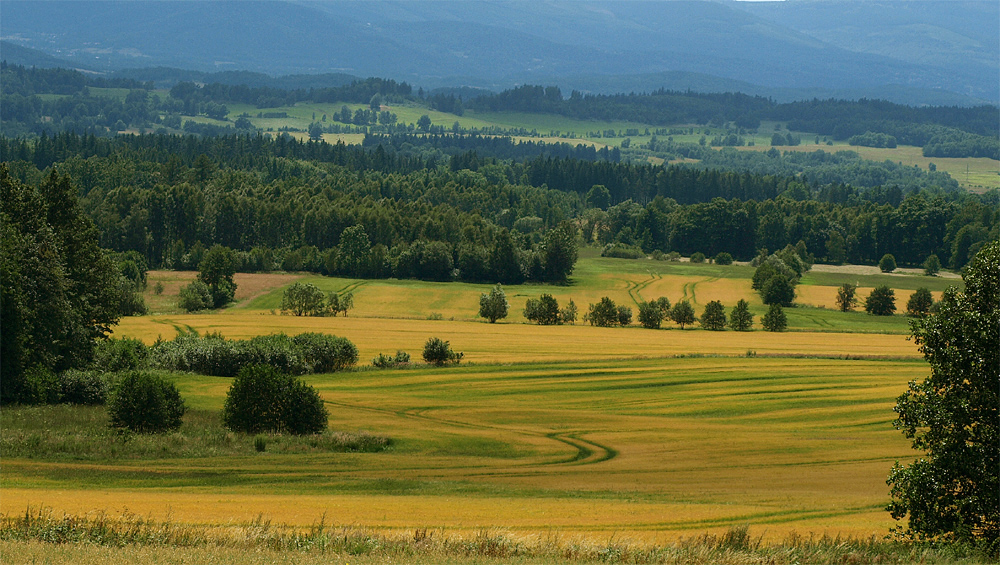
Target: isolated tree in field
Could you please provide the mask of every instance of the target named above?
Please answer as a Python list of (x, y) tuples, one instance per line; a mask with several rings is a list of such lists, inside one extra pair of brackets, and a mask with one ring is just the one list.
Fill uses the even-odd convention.
[(422, 115), (418, 120), (416, 124), (417, 128), (423, 132), (428, 132), (431, 126), (431, 120), (428, 115)]
[(849, 283), (845, 283), (838, 288), (836, 301), (839, 309), (842, 312), (847, 312), (853, 310), (858, 301), (856, 295), (857, 287)]
[(885, 254), (880, 260), (878, 265), (880, 270), (885, 273), (889, 273), (893, 271), (897, 268), (896, 260), (892, 254)]
[(200, 280), (196, 280), (179, 290), (179, 306), (186, 311), (191, 312), (212, 308), (214, 304), (209, 286)]
[(977, 543), (995, 557), (1000, 549), (1000, 424), (1000, 323), (1000, 243), (994, 242), (983, 247), (970, 263), (964, 276), (965, 293), (952, 287), (945, 291), (937, 314), (912, 321), (911, 326), (914, 339), (931, 367), (931, 374), (921, 382), (910, 381), (908, 391), (897, 399), (895, 425), (924, 456), (907, 466), (895, 464), (887, 480), (892, 501), (887, 508), (896, 521), (908, 517), (908, 526), (903, 533), (916, 539), (927, 538)]
[(700, 322), (703, 328), (714, 331), (720, 331), (725, 329), (727, 320), (723, 304), (719, 301), (710, 301), (706, 306), (700, 319)]
[(326, 297), (322, 291), (313, 284), (295, 282), (284, 291), (281, 304), (282, 313), (288, 312), (297, 316), (322, 316), (327, 310)]
[(731, 265), (733, 262), (733, 258), (731, 254), (723, 251), (718, 253), (714, 258), (714, 262), (719, 265)]
[(589, 304), (589, 311), (585, 318), (591, 325), (601, 327), (612, 327), (618, 323), (618, 313), (616, 304), (608, 297), (602, 297), (598, 304)]
[(221, 245), (215, 245), (204, 254), (199, 266), (199, 273), (198, 278), (208, 286), (213, 300), (214, 308), (220, 308), (233, 301), (237, 287), (234, 278), (237, 262), (236, 254), (233, 250)]
[(465, 354), (459, 352), (455, 352), (451, 349), (448, 341), (444, 341), (435, 337), (431, 337), (425, 344), (422, 355), (425, 362), (439, 366), (442, 366), (451, 363), (458, 364)]
[(907, 302), (907, 311), (908, 315), (916, 317), (924, 316), (928, 314), (933, 304), (933, 297), (928, 288), (919, 288), (912, 294)]
[(865, 302), (865, 309), (869, 314), (881, 316), (891, 316), (896, 310), (894, 291), (885, 284), (875, 288), (867, 298)]
[(695, 313), (693, 308), (688, 301), (682, 300), (675, 304), (670, 311), (670, 319), (680, 326), (683, 331), (685, 325), (689, 325), (695, 323)]
[(941, 264), (939, 259), (936, 254), (932, 254), (927, 258), (923, 264), (924, 274), (928, 276), (935, 276), (939, 272), (941, 268)]
[(745, 300), (741, 299), (733, 308), (730, 313), (729, 320), (729, 324), (730, 328), (736, 331), (747, 331), (751, 330), (753, 323), (753, 315), (749, 309), (749, 303)]
[(566, 306), (561, 309), (559, 313), (560, 323), (566, 323), (575, 324), (578, 314), (578, 309), (572, 299), (570, 299)]
[(318, 141), (322, 140), (323, 131), (320, 123), (314, 122), (310, 124), (308, 130), (309, 138), (313, 141)]
[(481, 294), (480, 301), (479, 316), (487, 319), (491, 323), (495, 323), (496, 320), (504, 318), (508, 315), (509, 305), (501, 285), (497, 284), (492, 288), (490, 292)]
[(551, 294), (543, 294), (537, 299), (528, 299), (525, 306), (524, 313), (525, 318), (540, 325), (554, 325), (560, 323), (560, 314), (557, 300)]
[(787, 318), (781, 305), (777, 304), (771, 304), (768, 311), (762, 318), (762, 325), (765, 330), (773, 332), (783, 332), (787, 327)]

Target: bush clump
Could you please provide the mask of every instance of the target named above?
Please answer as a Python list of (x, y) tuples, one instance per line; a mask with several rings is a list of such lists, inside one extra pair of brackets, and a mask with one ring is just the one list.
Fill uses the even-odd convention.
[(60, 395), (59, 403), (83, 405), (105, 405), (109, 392), (109, 379), (102, 374), (96, 371), (67, 370), (59, 375)]
[(152, 365), (169, 370), (189, 371), (214, 376), (233, 377), (244, 367), (261, 364), (270, 366), (285, 373), (296, 375), (337, 371), (349, 368), (358, 362), (357, 346), (345, 338), (319, 333), (305, 333), (292, 337), (282, 334), (258, 336), (248, 340), (228, 340), (215, 333), (203, 337), (193, 333), (186, 333), (169, 342), (161, 342), (155, 345), (152, 352)]
[(425, 344), (422, 356), (425, 362), (439, 366), (451, 363), (458, 364), (464, 355), (462, 352), (453, 352), (448, 341), (444, 341), (436, 337), (431, 337)]
[(177, 388), (171, 383), (160, 377), (142, 371), (129, 371), (122, 376), (110, 398), (108, 409), (110, 427), (140, 433), (160, 433), (175, 430), (180, 427), (186, 408)]
[(604, 257), (628, 259), (640, 259), (646, 257), (646, 253), (640, 248), (634, 246), (630, 246), (622, 243), (612, 243), (604, 246), (602, 250), (601, 256)]
[(105, 372), (115, 372), (141, 370), (148, 366), (149, 349), (140, 339), (124, 338), (120, 339), (110, 338), (105, 340), (99, 341), (95, 349), (94, 358), (92, 365), (97, 370)]
[(395, 356), (392, 356), (380, 353), (376, 357), (372, 359), (372, 366), (379, 368), (393, 368), (408, 365), (410, 362), (411, 357), (409, 353), (400, 350), (396, 352)]
[(318, 434), (327, 428), (328, 413), (315, 389), (292, 376), (265, 365), (255, 365), (243, 368), (237, 375), (228, 391), (223, 410), (223, 424), (230, 430), (249, 434), (266, 433), (288, 433), (297, 435)]

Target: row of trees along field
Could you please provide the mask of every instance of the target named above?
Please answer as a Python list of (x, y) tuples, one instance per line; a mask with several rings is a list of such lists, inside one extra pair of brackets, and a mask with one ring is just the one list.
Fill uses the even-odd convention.
[(716, 254), (723, 252), (747, 261), (762, 248), (773, 250), (800, 243), (814, 260), (873, 264), (889, 252), (903, 265), (920, 265), (932, 253), (957, 269), (986, 241), (997, 238), (1000, 214), (996, 191), (985, 195), (912, 193), (892, 206), (882, 189), (861, 190), (839, 185), (814, 188), (798, 179), (659, 166), (544, 158), (518, 163), (462, 155), (453, 159), (475, 170), (359, 147), (248, 136), (205, 138), (151, 135), (105, 139), (67, 134), (35, 141), (0, 139), (0, 149), (14, 177), (37, 185), (51, 166), (75, 180), (84, 209), (98, 227), (101, 245), (114, 251), (139, 251), (152, 267), (195, 268), (203, 249), (219, 244), (240, 251), (242, 270), (290, 269), (357, 276), (386, 276), (514, 282), (522, 280), (564, 280), (573, 267), (552, 263), (581, 231), (585, 242), (616, 243), (649, 251)]

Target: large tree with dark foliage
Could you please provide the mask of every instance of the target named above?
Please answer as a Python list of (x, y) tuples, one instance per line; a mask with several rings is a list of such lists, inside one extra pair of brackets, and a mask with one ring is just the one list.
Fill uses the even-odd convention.
[(953, 287), (945, 291), (938, 314), (912, 321), (913, 336), (931, 367), (931, 375), (921, 382), (911, 381), (907, 392), (899, 397), (895, 409), (898, 415), (894, 423), (924, 456), (907, 466), (896, 463), (887, 481), (891, 489), (892, 501), (888, 508), (895, 519), (909, 518), (904, 534), (918, 538), (933, 538), (981, 543), (994, 557), (1000, 554), (1000, 388), (1000, 243), (993, 242), (982, 249), (971, 262), (964, 277), (965, 293)]
[(119, 317), (120, 289), (118, 268), (96, 243), (98, 236), (92, 222), (85, 216), (77, 201), (77, 190), (67, 177), (52, 171), (38, 187), (24, 184), (11, 177), (6, 164), (0, 164), (0, 240), (0, 276), (2, 280), (2, 350), (0, 356), (0, 398), (4, 402), (29, 402), (33, 400), (26, 374), (35, 371), (57, 371), (82, 366), (91, 360), (96, 339), (105, 337)]

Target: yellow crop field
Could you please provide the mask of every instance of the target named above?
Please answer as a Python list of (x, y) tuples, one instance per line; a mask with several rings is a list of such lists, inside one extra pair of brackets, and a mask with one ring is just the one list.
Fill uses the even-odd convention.
[[(183, 523), (224, 525), (250, 520), (261, 514), (279, 523), (308, 526), (324, 517), (327, 524), (403, 531), (420, 527), (459, 533), (494, 527), (521, 534), (548, 532), (597, 540), (612, 536), (660, 542), (748, 523), (758, 535), (779, 540), (792, 531), (864, 536), (884, 534), (890, 525), (884, 479), (893, 462), (914, 457), (905, 438), (891, 427), (893, 402), (910, 380), (926, 374), (926, 365), (912, 361), (855, 361), (812, 359), (683, 358), (450, 367), (358, 372), (307, 377), (328, 405), (332, 430), (374, 430), (393, 438), (392, 450), (376, 453), (247, 454), (243, 456), (82, 461), (67, 458), (43, 461), (5, 458), (0, 504), (6, 514), (41, 504), (65, 512), (122, 511)], [(198, 410), (220, 410), (228, 379), (179, 374), (174, 379), (189, 406)]]

